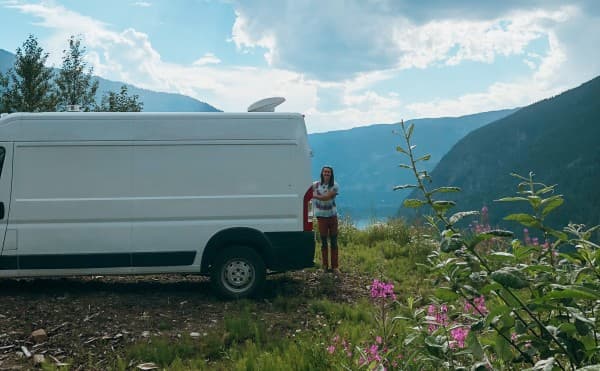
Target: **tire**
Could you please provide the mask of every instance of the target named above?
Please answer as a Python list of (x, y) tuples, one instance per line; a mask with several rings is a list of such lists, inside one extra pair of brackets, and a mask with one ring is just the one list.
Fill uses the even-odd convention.
[(226, 248), (218, 254), (213, 262), (211, 270), (211, 283), (217, 295), (225, 299), (238, 299), (254, 297), (261, 293), (266, 277), (266, 271), (264, 262), (260, 255), (254, 250), (248, 247), (240, 246), (232, 246)]

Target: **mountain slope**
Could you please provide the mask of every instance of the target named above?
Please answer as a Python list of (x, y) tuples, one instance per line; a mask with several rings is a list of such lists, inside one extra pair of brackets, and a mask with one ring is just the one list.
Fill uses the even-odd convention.
[[(317, 180), (321, 166), (328, 164), (334, 167), (336, 180), (341, 187), (338, 205), (341, 213), (356, 219), (381, 218), (394, 215), (406, 195), (392, 190), (395, 185), (411, 182), (410, 174), (397, 166), (404, 160), (395, 150), (401, 138), (392, 132), (399, 130), (398, 124), (381, 124), (371, 126), (309, 135), (309, 142), (314, 155), (312, 163), (313, 178)], [(416, 124), (415, 139), (420, 143), (426, 143), (431, 150), (432, 158), (428, 165), (432, 168), (435, 164), (456, 142), (470, 131), (515, 112), (515, 110), (503, 110), (453, 118), (418, 119), (409, 121)]]
[(488, 206), (492, 223), (499, 223), (500, 219), (509, 213), (528, 210), (524, 208), (516, 209), (514, 204), (497, 203), (492, 201), (501, 197), (514, 195), (518, 181), (508, 173), (515, 172), (525, 176), (531, 171), (535, 172), (537, 181), (550, 185), (557, 184), (557, 193), (564, 194), (565, 202), (548, 221), (560, 227), (570, 221), (591, 225), (600, 224), (600, 114), (600, 76), (581, 86), (524, 108), (509, 116), (472, 132), (459, 141), (442, 159), (431, 174), (434, 182), (431, 186), (448, 185), (459, 186), (463, 191), (454, 198), (458, 203), (458, 210), (480, 209), (484, 205)]
[[(143, 111), (148, 112), (218, 112), (218, 109), (209, 104), (187, 96), (179, 94), (159, 92), (138, 88), (132, 85), (126, 84), (128, 88), (128, 94), (133, 95), (135, 94), (139, 95), (140, 99), (144, 104)], [(99, 83), (99, 88), (97, 94), (97, 100), (99, 103), (103, 94), (108, 91), (120, 92), (120, 88), (124, 83), (104, 79), (97, 76)], [(0, 48), (0, 72), (4, 73), (14, 65), (15, 55)]]

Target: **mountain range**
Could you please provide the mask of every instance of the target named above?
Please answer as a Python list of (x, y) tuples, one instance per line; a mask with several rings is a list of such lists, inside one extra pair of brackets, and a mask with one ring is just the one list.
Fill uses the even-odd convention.
[[(429, 187), (448, 186), (459, 186), (463, 191), (448, 198), (456, 200), (459, 210), (479, 210), (485, 205), (489, 208), (490, 222), (494, 225), (515, 226), (514, 222), (502, 222), (503, 216), (513, 213), (529, 211), (525, 203), (518, 204), (493, 201), (506, 196), (515, 196), (519, 180), (508, 174), (515, 173), (526, 176), (532, 171), (535, 175), (534, 180), (549, 185), (556, 185), (556, 194), (562, 194), (566, 202), (550, 215), (547, 221), (554, 227), (561, 227), (570, 222), (581, 223), (590, 226), (600, 224), (600, 76), (573, 89), (523, 108), (506, 117), (473, 131), (460, 140), (439, 162), (431, 174), (433, 182)], [(430, 142), (420, 142), (416, 137), (414, 143), (432, 147)], [(411, 211), (401, 210), (402, 215), (410, 215)], [(417, 194), (413, 192), (407, 197), (416, 198)]]
[[(321, 166), (327, 164), (333, 167), (336, 181), (340, 184), (340, 194), (338, 198), (338, 210), (344, 215), (356, 220), (380, 219), (395, 216), (406, 195), (392, 190), (394, 186), (412, 182), (412, 177), (409, 172), (397, 166), (404, 161), (401, 155), (395, 150), (396, 146), (402, 144), (400, 136), (394, 133), (400, 131), (400, 124), (378, 124), (369, 126), (309, 135), (309, 143), (313, 152), (312, 171), (314, 179), (318, 179)], [(406, 124), (415, 123), (414, 140), (428, 149), (433, 158), (426, 164), (426, 170), (431, 170), (450, 148), (469, 132), (513, 113), (516, 109), (509, 109), (452, 118), (437, 118), (408, 120)]]

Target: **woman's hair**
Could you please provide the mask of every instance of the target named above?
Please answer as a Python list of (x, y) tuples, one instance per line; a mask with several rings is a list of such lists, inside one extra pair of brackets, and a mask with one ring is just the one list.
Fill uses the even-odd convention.
[(334, 184), (334, 171), (332, 167), (330, 166), (323, 166), (320, 173), (320, 180), (322, 185), (324, 182), (323, 171), (324, 169), (328, 169), (331, 171), (331, 175), (328, 187), (332, 187)]

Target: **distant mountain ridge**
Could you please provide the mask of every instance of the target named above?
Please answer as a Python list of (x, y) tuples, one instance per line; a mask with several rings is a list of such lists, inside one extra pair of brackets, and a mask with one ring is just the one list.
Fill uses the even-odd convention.
[[(477, 210), (486, 204), (490, 211), (490, 219), (493, 224), (501, 224), (501, 218), (509, 213), (529, 211), (519, 205), (494, 202), (498, 198), (515, 195), (518, 180), (508, 174), (513, 172), (526, 176), (532, 170), (536, 175), (535, 180), (550, 185), (556, 184), (558, 193), (564, 195), (565, 203), (547, 220), (560, 228), (570, 221), (591, 226), (600, 223), (600, 76), (588, 82), (554, 97), (535, 103), (491, 124), (475, 130), (463, 138), (444, 156), (431, 173), (433, 180), (431, 187), (446, 185), (462, 187), (462, 192), (454, 196), (458, 204), (457, 210)], [(415, 143), (429, 147), (429, 143), (415, 139)], [(417, 196), (414, 192), (408, 197)], [(403, 215), (411, 213), (404, 210)]]
[[(119, 92), (122, 85), (127, 85), (129, 95), (139, 94), (140, 99), (144, 104), (143, 111), (148, 112), (219, 112), (220, 110), (209, 104), (184, 95), (173, 93), (158, 92), (140, 88), (122, 82), (112, 81), (95, 76), (99, 81), (99, 88), (97, 94), (98, 103), (103, 94), (108, 91)], [(4, 73), (14, 65), (15, 55), (5, 50), (0, 49), (0, 72)]]
[[(335, 177), (341, 187), (338, 205), (341, 214), (356, 220), (383, 218), (394, 216), (406, 195), (392, 190), (394, 186), (411, 182), (412, 178), (409, 172), (397, 166), (404, 161), (403, 157), (395, 151), (396, 146), (401, 144), (401, 137), (394, 135), (394, 131), (399, 131), (399, 124), (378, 124), (369, 126), (331, 132), (310, 134), (309, 143), (313, 152), (312, 171), (313, 179), (318, 179), (321, 166), (327, 164), (334, 167)], [(414, 123), (416, 128), (414, 138), (419, 147), (426, 148), (432, 155), (432, 160), (426, 163), (429, 171), (454, 144), (468, 133), (482, 126), (507, 116), (516, 111), (516, 108), (451, 118), (431, 118), (411, 120), (406, 123)]]

